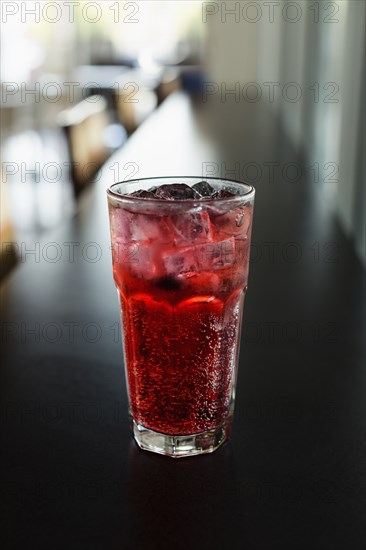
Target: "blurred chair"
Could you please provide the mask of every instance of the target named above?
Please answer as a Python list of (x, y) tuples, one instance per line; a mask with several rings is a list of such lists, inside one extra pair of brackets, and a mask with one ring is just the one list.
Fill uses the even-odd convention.
[(1, 198), (0, 205), (1, 208), (0, 213), (0, 280), (14, 267), (18, 260), (13, 226), (11, 222), (7, 191), (7, 185), (3, 176), (1, 182), (0, 194)]
[(137, 127), (154, 111), (158, 103), (157, 97), (154, 91), (147, 88), (142, 85), (135, 82), (129, 82), (121, 85), (116, 96), (116, 107), (118, 120), (126, 129), (129, 135), (134, 132)]
[(154, 111), (158, 104), (157, 90), (162, 78), (163, 69), (157, 67), (147, 70), (142, 67), (135, 67), (135, 68), (124, 72), (117, 81), (116, 96), (116, 107), (117, 117), (119, 121), (126, 129), (129, 135)]
[(67, 139), (71, 165), (71, 175), (73, 182), (75, 194), (78, 195), (92, 179), (110, 154), (110, 150), (105, 142), (105, 133), (110, 121), (107, 109), (107, 102), (104, 97), (95, 95), (84, 100), (75, 106), (59, 114), (59, 123), (65, 131)]

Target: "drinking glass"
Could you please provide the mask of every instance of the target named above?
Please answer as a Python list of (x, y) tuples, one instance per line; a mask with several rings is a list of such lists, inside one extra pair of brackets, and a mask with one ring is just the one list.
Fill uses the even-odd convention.
[(139, 179), (114, 184), (107, 190), (112, 248), (113, 274), (119, 297), (121, 309), (124, 359), (130, 413), (135, 440), (142, 449), (174, 457), (183, 457), (211, 452), (218, 448), (230, 434), (233, 417), (244, 297), (247, 288), (251, 234), (255, 190), (244, 183), (214, 178), (205, 179), (213, 194), (189, 199), (155, 198), (153, 192), (162, 185), (184, 183), (194, 190), (201, 178), (189, 177)]

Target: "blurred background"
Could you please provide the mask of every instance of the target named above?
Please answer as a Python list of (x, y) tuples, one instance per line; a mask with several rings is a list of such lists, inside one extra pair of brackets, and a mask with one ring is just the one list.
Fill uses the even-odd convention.
[[(17, 243), (31, 243), (72, 216), (77, 208), (80, 195), (113, 152), (123, 148), (132, 135), (172, 93), (182, 90), (203, 107), (211, 98), (232, 105), (230, 113), (208, 137), (230, 134), (235, 137), (234, 154), (240, 153), (240, 143), (231, 125), (237, 117), (248, 116), (248, 134), (255, 127), (260, 136), (260, 118), (251, 116), (259, 111), (275, 118), (278, 131), (284, 132), (294, 148), (301, 153), (326, 202), (334, 211), (361, 261), (365, 262), (365, 205), (364, 184), (365, 162), (364, 94), (365, 80), (365, 3), (357, 0), (343, 0), (338, 2), (199, 2), (3, 2), (1, 42), (1, 160), (2, 164), (1, 205), (2, 274), (6, 273), (21, 252)], [(113, 163), (108, 166), (111, 182), (134, 176), (134, 164), (115, 170)], [(266, 185), (266, 172), (255, 184)], [(13, 257), (10, 251), (10, 243), (15, 243)], [(218, 175), (233, 177), (224, 170)]]
[[(1, 1), (1, 214), (0, 237), (1, 366), (0, 370), (1, 514), (5, 549), (27, 549), (31, 539), (40, 550), (89, 549), (222, 548), (254, 550), (343, 550), (364, 548), (365, 380), (365, 112), (365, 0), (244, 0), (239, 2), (163, 1), (62, 1)], [(248, 182), (256, 187), (249, 284), (245, 305), (234, 427), (231, 443), (206, 458), (192, 458), (180, 464), (138, 451), (131, 438), (121, 354), (120, 312), (113, 282), (106, 190), (114, 181), (166, 175), (225, 177)]]

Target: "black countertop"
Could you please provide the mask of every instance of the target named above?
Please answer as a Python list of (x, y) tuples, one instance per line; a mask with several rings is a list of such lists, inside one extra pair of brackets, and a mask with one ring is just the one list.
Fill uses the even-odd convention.
[[(323, 198), (322, 188), (267, 114), (251, 126), (245, 116), (231, 127), (226, 116), (208, 117), (206, 122), (184, 94), (172, 95), (107, 163), (96, 183), (82, 196), (76, 216), (51, 236), (47, 235), (2, 284), (1, 438), (1, 537), (5, 549), (149, 549), (200, 548), (322, 550), (360, 550), (363, 538), (364, 448), (363, 302), (365, 273)], [(112, 276), (105, 188), (113, 181), (131, 176), (196, 175), (221, 168), (214, 144), (203, 144), (202, 132), (213, 136), (216, 131), (226, 147), (228, 164), (234, 159), (247, 174), (261, 166), (262, 175), (255, 184), (257, 188), (249, 287), (246, 299), (234, 427), (231, 440), (212, 455), (176, 460), (140, 451), (130, 435), (119, 328), (119, 311)], [(302, 167), (301, 179), (293, 183), (290, 162)], [(279, 162), (271, 177), (267, 162)]]

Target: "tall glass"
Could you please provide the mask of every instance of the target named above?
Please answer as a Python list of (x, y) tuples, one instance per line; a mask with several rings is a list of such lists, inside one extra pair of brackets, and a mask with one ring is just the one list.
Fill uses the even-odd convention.
[(130, 196), (134, 192), (172, 183), (196, 184), (200, 178), (174, 177), (143, 179), (114, 184), (107, 190), (112, 244), (113, 273), (119, 296), (121, 309), (124, 357), (128, 390), (129, 407), (135, 440), (141, 448), (173, 457), (180, 457), (212, 452), (224, 442), (231, 430), (234, 406), (243, 304), (247, 286), (254, 197), (254, 189), (242, 183), (212, 178), (205, 179), (216, 191), (214, 198), (179, 200), (150, 198), (148, 192)]

